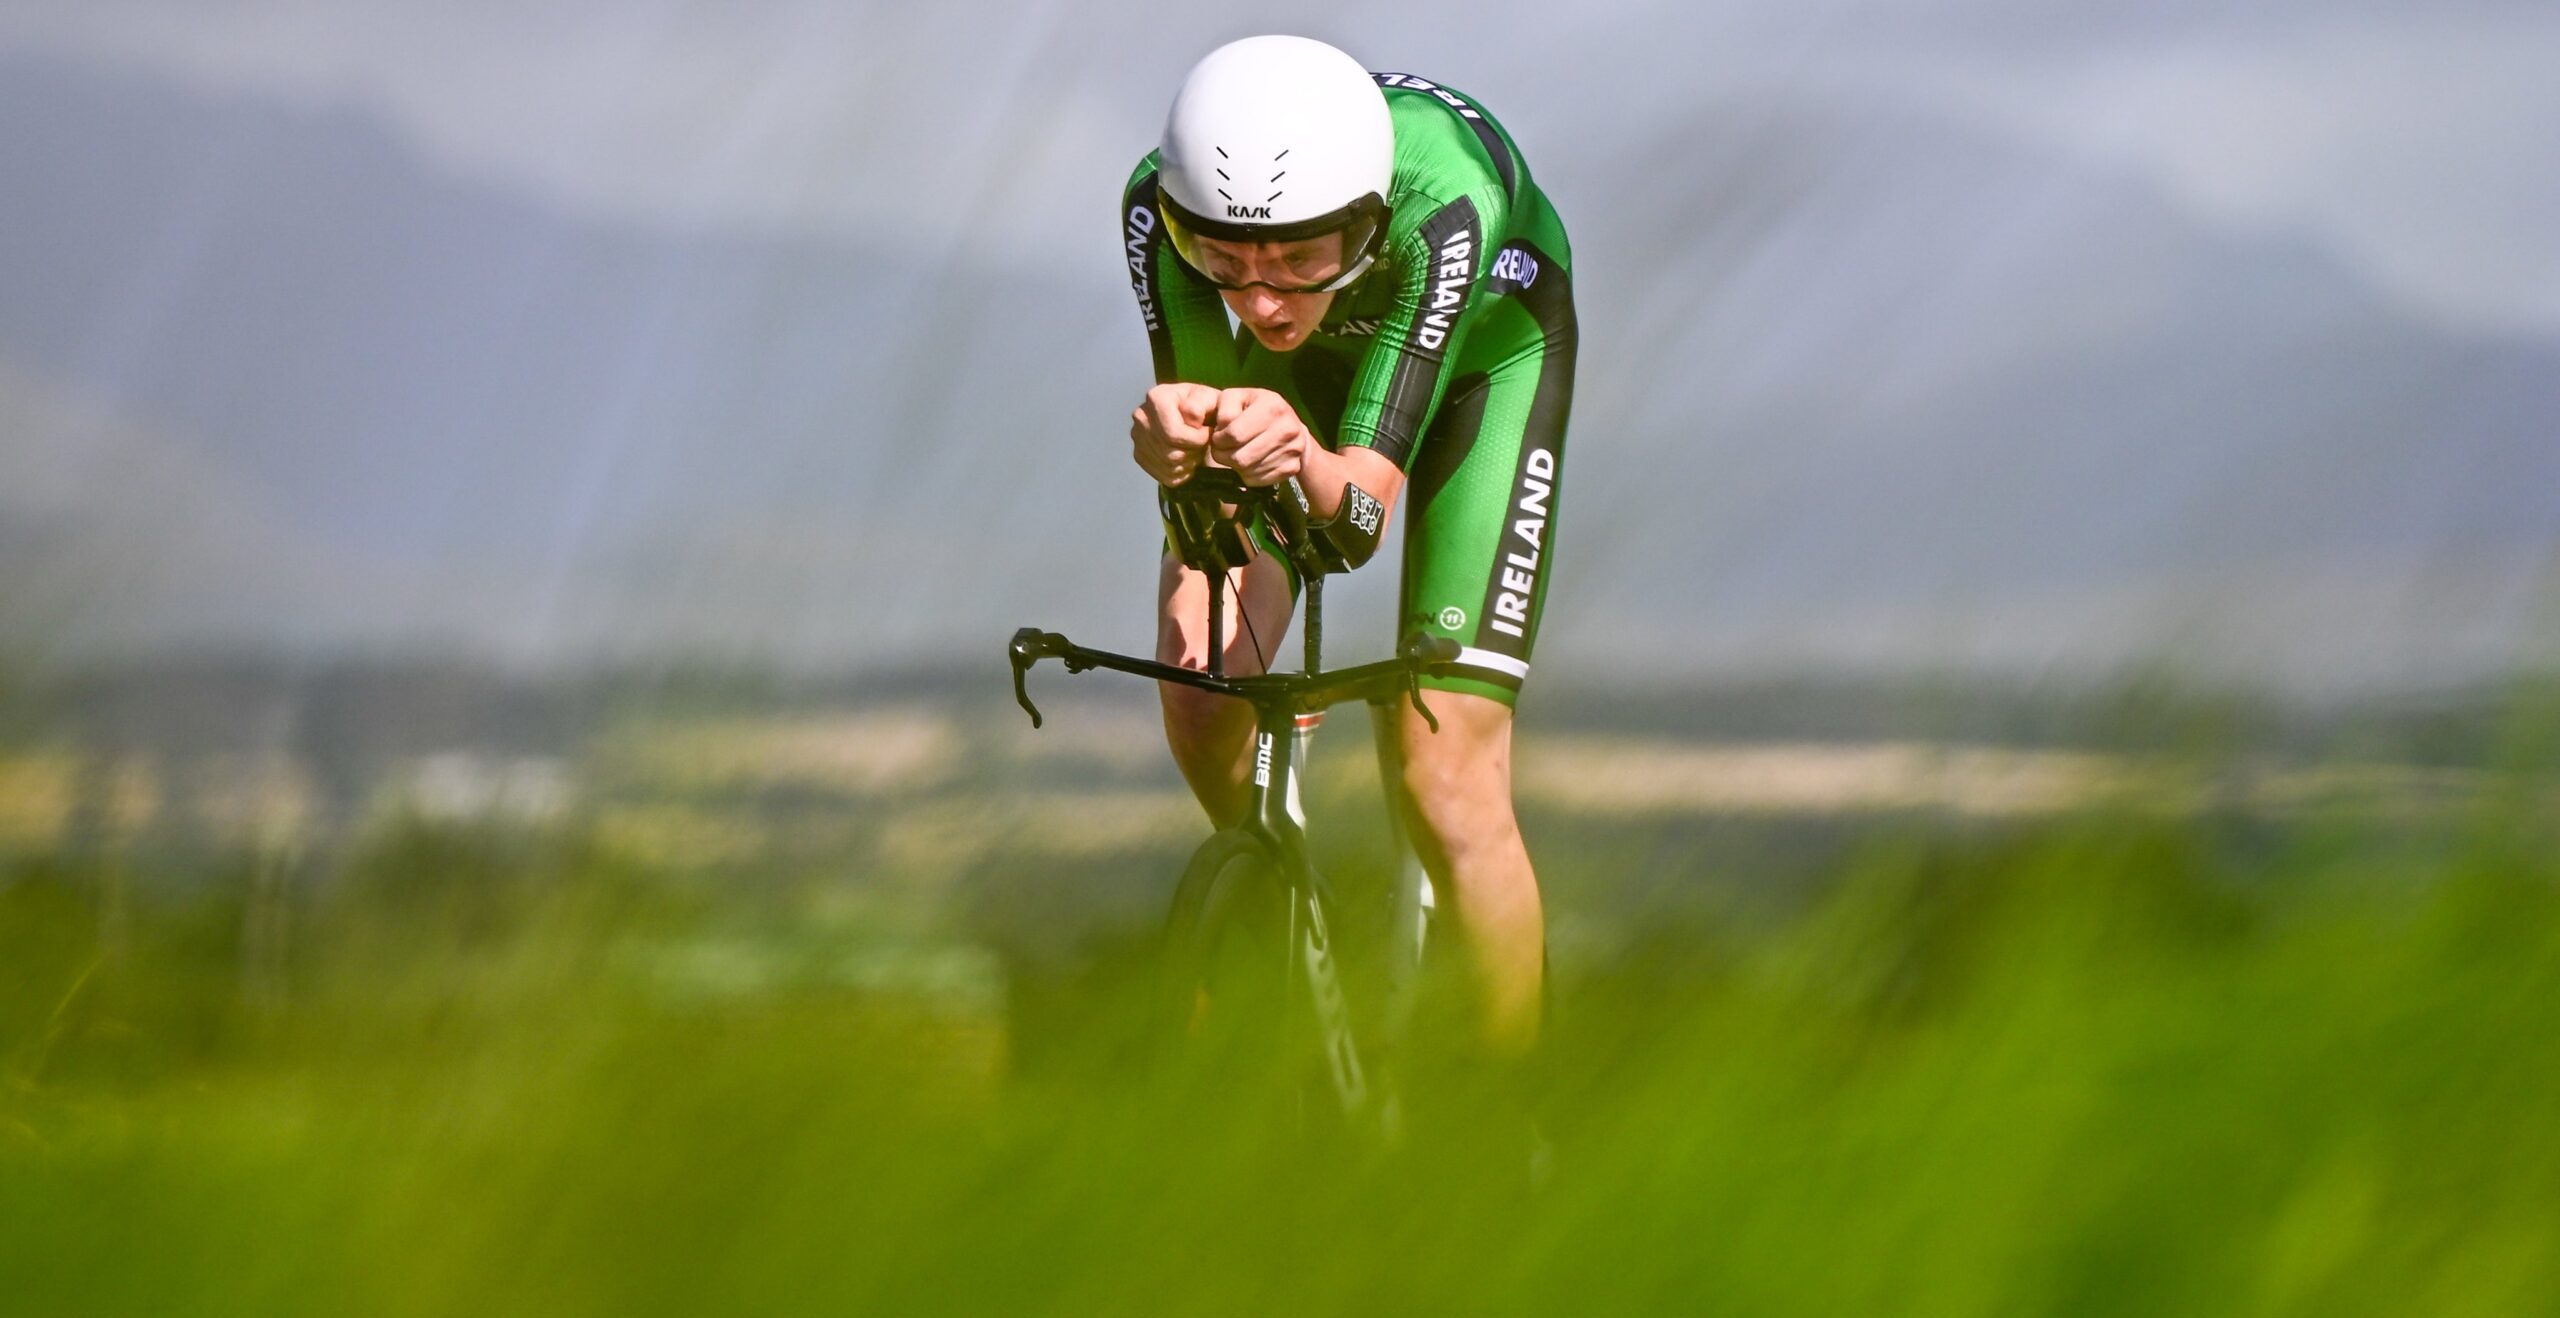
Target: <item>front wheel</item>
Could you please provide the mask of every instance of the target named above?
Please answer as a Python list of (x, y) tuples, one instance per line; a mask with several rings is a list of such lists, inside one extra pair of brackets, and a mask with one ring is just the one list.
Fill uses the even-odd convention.
[(1225, 1083), (1248, 1078), (1278, 1081), (1292, 1052), (1288, 1005), (1292, 981), (1292, 892), (1266, 842), (1238, 830), (1213, 835), (1195, 854), (1182, 877), (1166, 927), (1157, 1008), (1157, 1033), (1179, 1075)]

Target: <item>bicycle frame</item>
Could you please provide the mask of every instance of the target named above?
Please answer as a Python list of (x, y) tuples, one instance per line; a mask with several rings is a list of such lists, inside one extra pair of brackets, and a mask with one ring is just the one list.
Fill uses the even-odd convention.
[[(1454, 657), (1454, 644), (1418, 635), (1399, 657), (1328, 673), (1290, 673), (1232, 677), (1082, 647), (1057, 634), (1026, 628), (1017, 632), (1009, 648), (1020, 702), (1038, 726), (1042, 718), (1023, 687), (1028, 669), (1041, 658), (1057, 657), (1072, 674), (1099, 667), (1246, 699), (1256, 710), (1254, 765), (1245, 817), (1238, 827), (1266, 845), (1291, 893), (1289, 941), (1295, 953), (1289, 968), (1292, 984), (1305, 986), (1329, 1070), (1346, 1110), (1358, 1111), (1368, 1104), (1369, 1089), (1334, 960), (1332, 933), (1324, 909), (1334, 900), (1331, 886), (1307, 855), (1303, 808), (1298, 788), (1300, 767), (1325, 708), (1356, 699), (1378, 706), (1410, 698), (1428, 719), (1416, 678), (1425, 667)], [(1397, 938), (1419, 940), (1420, 911), (1430, 903), (1426, 890), (1409, 899), (1399, 895)]]

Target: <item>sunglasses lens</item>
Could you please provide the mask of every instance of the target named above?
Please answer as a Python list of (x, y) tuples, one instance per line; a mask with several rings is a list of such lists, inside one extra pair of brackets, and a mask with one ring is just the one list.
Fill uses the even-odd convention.
[(1381, 216), (1360, 213), (1336, 230), (1283, 242), (1231, 241), (1197, 235), (1169, 206), (1162, 215), (1167, 234), (1184, 262), (1214, 286), (1232, 291), (1261, 286), (1282, 293), (1318, 292), (1338, 288), (1366, 269), (1383, 226)]

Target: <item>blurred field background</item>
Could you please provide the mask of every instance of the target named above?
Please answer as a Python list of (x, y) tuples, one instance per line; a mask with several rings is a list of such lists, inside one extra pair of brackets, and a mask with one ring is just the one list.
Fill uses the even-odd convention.
[[(2560, 1310), (2560, 909), (2560, 174), (2560, 24), (2521, 0), (2060, 10), (2001, 1), (1302, 8), (1248, 16), (1167, 4), (326, 5), (0, 4), (0, 1308), (0, 1314), (1416, 1312), (2515, 1314)], [(1146, 691), (1044, 670), (1038, 733), (1012, 707), (997, 646), (1018, 624), (1143, 646), (1157, 528), (1117, 435), (1147, 366), (1113, 231), (1119, 190), (1190, 59), (1269, 25), (1467, 89), (1506, 121), (1574, 232), (1585, 341), (1548, 631), (1521, 721), (1518, 798), (1546, 887), (1558, 990), (1549, 1183), (1529, 1194), (1459, 1119), (1392, 1159), (1268, 1136), (1222, 1104), (1150, 1086), (1138, 1013), (1156, 921), (1201, 823), (1165, 759)], [(1316, 849), (1343, 882), (1356, 986), (1388, 865), (1362, 714), (1339, 712), (1317, 747)], [(1393, 581), (1363, 572), (1335, 593), (1334, 656), (1385, 651)]]
[[(1912, 725), (1891, 741), (1757, 735), (1630, 710), (1526, 742), (1521, 805), (1545, 866), (1560, 992), (1548, 1125), (1557, 1171), (1534, 1195), (1499, 1160), (1377, 1155), (1273, 1135), (1216, 1101), (1151, 1087), (1140, 1010), (1149, 938), (1198, 823), (1148, 748), (1145, 704), (1052, 696), (1049, 730), (956, 691), (604, 693), (549, 741), (508, 718), (480, 751), (401, 752), (396, 711), (361, 710), (384, 758), (370, 795), (333, 805), (305, 758), (73, 753), (68, 734), (10, 755), (0, 1003), (0, 1273), (24, 1313), (1366, 1312), (1388, 1304), (1444, 1311), (2518, 1313), (2547, 1311), (2560, 1279), (2560, 1144), (2549, 1121), (2560, 991), (2560, 702), (2525, 684), (2480, 705), (2326, 721), (2151, 690), (2044, 712), (2007, 705), (2008, 740)], [(1345, 883), (1348, 938), (1383, 924), (1383, 827), (1354, 711), (1319, 746), (1318, 847)], [(1787, 693), (1764, 692), (1732, 714), (1768, 720)]]

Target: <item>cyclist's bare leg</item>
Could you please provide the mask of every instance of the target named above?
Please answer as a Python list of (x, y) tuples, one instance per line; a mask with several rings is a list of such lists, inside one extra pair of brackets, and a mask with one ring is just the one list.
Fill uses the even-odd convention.
[(1415, 848), (1456, 922), (1476, 1001), (1479, 1041), (1493, 1058), (1524, 1058), (1537, 1043), (1543, 994), (1544, 952), (1543, 912), (1536, 879), (1513, 813), (1510, 769), (1512, 710), (1496, 700), (1463, 693), (1436, 691), (1424, 695), (1441, 728), (1436, 734), (1409, 704), (1402, 704), (1394, 728), (1402, 780), (1398, 798)]
[[(1215, 827), (1231, 827), (1241, 822), (1247, 805), (1254, 713), (1244, 701), (1160, 682), (1159, 689), (1168, 743), (1178, 766)], [(1229, 573), (1228, 614), (1225, 626), (1225, 671), (1237, 675), (1263, 673), (1282, 639), (1295, 606), (1284, 567), (1264, 555)], [(1158, 661), (1193, 669), (1207, 668), (1209, 578), (1167, 554), (1160, 571)]]

